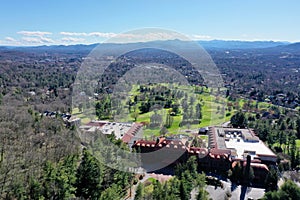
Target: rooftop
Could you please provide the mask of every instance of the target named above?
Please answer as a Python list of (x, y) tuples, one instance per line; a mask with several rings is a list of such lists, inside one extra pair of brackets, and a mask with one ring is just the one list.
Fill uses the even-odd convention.
[(79, 128), (87, 132), (95, 132), (96, 130), (100, 130), (103, 134), (107, 134), (108, 135), (114, 133), (116, 138), (119, 139), (120, 139), (127, 134), (126, 139), (126, 141), (129, 140), (129, 137), (136, 134), (135, 133), (139, 130), (138, 129), (142, 127), (142, 126), (143, 125), (134, 123), (135, 124), (129, 123), (123, 123), (104, 121), (92, 121), (88, 123), (88, 124), (80, 126)]
[(248, 154), (251, 156), (252, 160), (263, 157), (276, 157), (276, 156), (254, 133), (251, 129), (236, 129), (230, 128), (214, 127), (213, 134), (215, 134), (217, 146), (218, 146), (222, 147), (218, 149), (224, 149), (223, 143), (225, 143), (225, 147), (226, 149), (230, 149), (232, 152), (231, 156), (234, 158), (241, 159), (245, 159)]

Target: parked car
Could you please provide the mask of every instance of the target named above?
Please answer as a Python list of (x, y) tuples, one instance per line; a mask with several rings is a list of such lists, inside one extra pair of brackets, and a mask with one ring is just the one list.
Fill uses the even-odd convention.
[(222, 182), (217, 178), (212, 176), (206, 176), (206, 182), (208, 185), (212, 185), (218, 187), (224, 188), (224, 186)]

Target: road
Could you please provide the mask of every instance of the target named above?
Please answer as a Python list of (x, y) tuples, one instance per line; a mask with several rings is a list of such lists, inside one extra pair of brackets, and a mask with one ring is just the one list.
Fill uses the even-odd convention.
[(232, 194), (231, 195), (230, 199), (235, 200), (247, 200), (248, 198), (259, 199), (263, 197), (266, 190), (258, 188), (244, 187), (233, 185), (229, 182), (221, 181), (223, 183), (224, 187), (224, 189), (223, 189), (219, 187), (215, 188), (217, 187), (208, 185), (206, 189), (209, 193), (209, 196), (214, 200), (218, 200), (223, 199), (225, 198), (226, 192), (230, 194)]

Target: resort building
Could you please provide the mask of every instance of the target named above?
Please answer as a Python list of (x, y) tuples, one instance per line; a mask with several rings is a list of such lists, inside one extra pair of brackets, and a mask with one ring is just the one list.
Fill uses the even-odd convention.
[(109, 135), (114, 134), (116, 138), (116, 139), (120, 139), (131, 147), (133, 145), (133, 141), (138, 140), (136, 139), (142, 135), (143, 128), (143, 124), (139, 123), (121, 123), (117, 122), (101, 121), (92, 121), (88, 123), (79, 127), (81, 140), (85, 141), (87, 142), (92, 140), (91, 136), (92, 137), (96, 131), (100, 131), (105, 135)]
[[(254, 174), (254, 181), (258, 182), (265, 179), (269, 171), (269, 166), (276, 165), (276, 155), (257, 137), (252, 129), (239, 129), (219, 127), (215, 126), (216, 127), (209, 127), (207, 132), (208, 138), (208, 148), (203, 148), (190, 146), (188, 142), (176, 139), (161, 137), (154, 141), (150, 141), (140, 140), (134, 141), (132, 148), (141, 153), (141, 157), (144, 167), (149, 169), (149, 165), (157, 166), (162, 163), (169, 166), (173, 166), (178, 163), (186, 161), (190, 156), (197, 156), (198, 166), (199, 170), (202, 171), (224, 174), (233, 169), (238, 163), (243, 167), (245, 167), (247, 162), (250, 162), (250, 166), (253, 170)], [(160, 152), (155, 154), (150, 152)]]

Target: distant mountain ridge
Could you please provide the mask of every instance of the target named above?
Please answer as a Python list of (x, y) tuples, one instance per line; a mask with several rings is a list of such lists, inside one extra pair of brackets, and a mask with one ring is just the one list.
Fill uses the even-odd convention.
[(210, 41), (198, 41), (198, 43), (202, 46), (207, 49), (215, 48), (218, 49), (246, 49), (263, 48), (267, 48), (274, 47), (282, 45), (287, 45), (291, 43), (287, 42), (283, 42), (267, 41), (246, 41), (228, 40), (229, 41), (221, 40), (212, 40)]
[[(229, 49), (227, 50), (234, 49), (239, 49), (243, 50), (252, 49), (268, 49), (274, 51), (278, 50), (283, 51), (288, 51), (290, 50), (294, 52), (300, 50), (300, 43), (279, 42), (271, 41), (238, 41), (230, 40), (232, 41), (218, 40), (211, 40), (209, 41), (194, 41), (205, 49), (216, 50)], [(46, 52), (67, 53), (65, 52), (72, 53), (87, 53), (89, 52), (99, 45), (101, 44), (94, 44), (87, 45), (83, 44), (68, 45), (34, 46), (29, 46), (31, 47), (25, 46), (18, 47), (12, 46), (0, 46), (0, 51), (7, 50), (27, 52), (39, 52), (41, 51)], [(134, 45), (138, 47), (139, 45), (143, 46), (144, 43), (132, 43), (124, 44), (106, 43), (102, 44), (109, 48), (110, 48), (116, 45), (120, 45), (120, 47), (126, 45)], [(176, 40), (171, 40), (169, 41), (151, 41), (155, 43), (166, 42), (178, 43), (176, 44), (180, 45), (184, 45), (184, 41)], [(145, 43), (151, 43), (150, 41)]]

